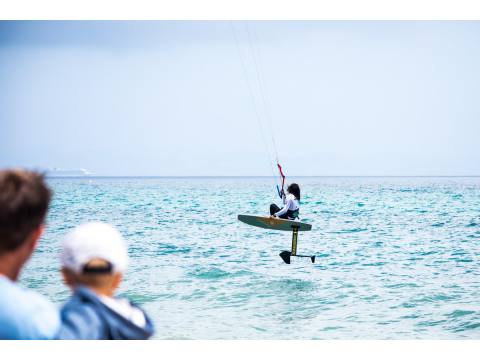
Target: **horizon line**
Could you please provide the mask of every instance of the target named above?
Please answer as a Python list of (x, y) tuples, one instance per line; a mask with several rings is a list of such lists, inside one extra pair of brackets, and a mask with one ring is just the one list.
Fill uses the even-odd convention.
[[(48, 172), (45, 176), (48, 178), (276, 178), (279, 176), (265, 175), (92, 175), (68, 175), (64, 176), (58, 175), (48, 175)], [(480, 175), (289, 175), (288, 178), (352, 178), (356, 177), (367, 178), (471, 178), (475, 178), (480, 177)]]

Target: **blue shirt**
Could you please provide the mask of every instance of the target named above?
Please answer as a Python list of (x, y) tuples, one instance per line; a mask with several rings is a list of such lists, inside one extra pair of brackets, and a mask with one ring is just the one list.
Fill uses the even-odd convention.
[(129, 302), (130, 306), (143, 314), (146, 322), (141, 326), (136, 324), (132, 321), (105, 304), (98, 295), (91, 290), (85, 287), (78, 287), (72, 297), (64, 306), (61, 311), (62, 323), (61, 329), (58, 335), (58, 339), (70, 340), (75, 339), (104, 340), (108, 339), (115, 340), (145, 340), (151, 337), (154, 332), (153, 324), (147, 315), (138, 307), (134, 304)]
[(24, 289), (3, 275), (0, 275), (0, 339), (51, 339), (55, 337), (60, 327), (60, 318), (58, 309), (44, 297), (30, 290)]

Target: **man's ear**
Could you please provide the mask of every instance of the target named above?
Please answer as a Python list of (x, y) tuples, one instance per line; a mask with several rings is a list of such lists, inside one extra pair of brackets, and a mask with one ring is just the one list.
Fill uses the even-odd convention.
[(42, 223), (37, 229), (32, 232), (31, 239), (29, 245), (29, 246), (33, 253), (33, 251), (36, 247), (39, 241), (39, 240), (43, 234), (45, 229), (45, 225)]

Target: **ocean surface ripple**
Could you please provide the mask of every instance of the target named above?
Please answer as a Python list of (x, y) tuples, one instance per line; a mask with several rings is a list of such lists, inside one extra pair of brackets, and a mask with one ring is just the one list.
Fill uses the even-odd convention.
[(317, 256), (316, 264), (296, 257), (289, 266), (283, 263), (277, 253), (290, 248), (291, 234), (250, 227), (236, 220), (237, 214), (266, 214), (270, 203), (275, 200), (272, 180), (267, 178), (112, 178), (48, 179), (55, 193), (48, 219), (48, 228), (36, 252), (22, 275), (22, 283), (44, 294), (60, 306), (71, 293), (62, 282), (59, 270), (60, 243), (67, 231), (79, 223), (96, 220), (109, 222), (117, 226), (129, 244), (130, 265), (119, 293), (142, 306), (154, 320), (159, 339), (480, 339), (480, 178), (339, 178), (290, 178), (300, 183), (302, 190), (301, 220), (313, 224), (312, 232), (300, 233), (298, 253)]

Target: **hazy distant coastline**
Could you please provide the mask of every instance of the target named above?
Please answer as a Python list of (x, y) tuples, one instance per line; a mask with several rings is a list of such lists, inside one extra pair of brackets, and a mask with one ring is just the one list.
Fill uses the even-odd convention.
[(46, 168), (45, 173), (47, 177), (88, 177), (93, 176), (93, 174), (87, 170), (82, 168), (78, 169), (66, 169), (54, 168), (52, 169), (47, 169)]

